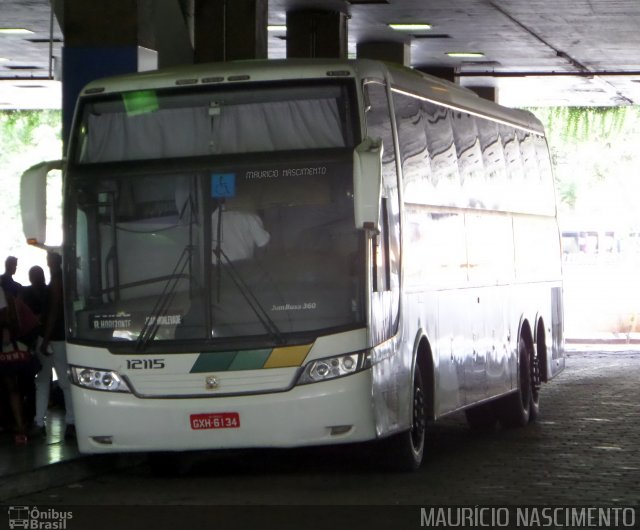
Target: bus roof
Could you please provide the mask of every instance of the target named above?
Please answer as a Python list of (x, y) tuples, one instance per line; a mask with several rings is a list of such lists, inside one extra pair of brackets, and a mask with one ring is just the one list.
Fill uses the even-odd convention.
[(185, 65), (100, 79), (91, 82), (82, 89), (81, 95), (109, 94), (130, 91), (168, 88), (186, 86), (206, 86), (254, 82), (327, 78), (388, 79), (393, 88), (445, 105), (492, 118), (543, 134), (544, 130), (539, 120), (530, 112), (518, 109), (511, 109), (482, 98), (470, 90), (440, 78), (403, 66), (366, 59), (343, 60), (335, 59), (280, 59), (276, 60), (251, 60)]

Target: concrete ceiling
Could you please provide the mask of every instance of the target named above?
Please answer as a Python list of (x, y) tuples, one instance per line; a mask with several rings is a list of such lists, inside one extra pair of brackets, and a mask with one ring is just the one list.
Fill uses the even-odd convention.
[[(374, 41), (402, 42), (410, 46), (411, 65), (453, 68), (461, 85), (497, 86), (499, 102), (511, 106), (611, 106), (640, 104), (640, 0), (385, 0), (269, 0), (269, 23), (275, 25), (285, 24), (287, 11), (295, 9), (341, 10), (349, 15), (348, 28), (349, 53), (354, 56), (357, 42)], [(0, 0), (0, 28), (14, 27), (28, 29), (34, 33), (23, 35), (0, 34), (0, 108), (59, 106), (59, 84), (52, 80), (59, 65), (63, 37), (57, 22), (51, 15), (49, 0)], [(269, 58), (285, 57), (285, 32), (271, 31), (269, 35)], [(432, 30), (406, 33), (393, 30), (387, 25), (394, 22), (424, 22), (432, 25)], [(475, 58), (451, 58), (445, 53), (454, 51), (482, 52), (483, 56)], [(51, 103), (43, 96), (54, 93)]]

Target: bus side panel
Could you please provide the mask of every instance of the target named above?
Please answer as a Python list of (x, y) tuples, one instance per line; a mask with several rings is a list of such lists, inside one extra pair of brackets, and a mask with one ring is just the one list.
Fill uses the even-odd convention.
[(514, 386), (516, 380), (517, 364), (514, 339), (513, 335), (517, 329), (518, 316), (518, 288), (511, 285), (497, 285), (470, 289), (470, 296), (472, 303), (469, 311), (473, 316), (473, 351), (468, 361), (468, 366), (476, 370), (467, 369), (466, 373), (474, 375), (473, 379), (469, 376), (466, 392), (466, 403), (470, 404), (509, 392)]
[[(436, 418), (477, 403), (498, 397), (518, 388), (518, 360), (517, 355), (518, 335), (525, 320), (533, 328), (537, 317), (549, 324), (553, 319), (552, 310), (553, 299), (558, 287), (556, 282), (540, 282), (498, 286), (443, 290), (436, 293), (438, 301), (437, 318), (438, 335), (435, 344), (436, 371), (435, 378), (434, 414)], [(545, 343), (550, 344), (552, 339), (547, 335)]]
[[(540, 301), (537, 310), (543, 319), (546, 336), (545, 341), (548, 379), (552, 378), (564, 368), (564, 349), (562, 288), (561, 251), (556, 220), (552, 217), (522, 216), (514, 216), (513, 222), (515, 253), (516, 280), (521, 283), (547, 282), (546, 298)], [(538, 323), (531, 321), (532, 330)], [(534, 316), (529, 314), (529, 319)]]
[(436, 418), (481, 401), (504, 394), (512, 389), (516, 381), (517, 367), (512, 331), (517, 325), (513, 295), (515, 291), (510, 285), (500, 286), (441, 290), (438, 294), (438, 328), (439, 334), (436, 347), (438, 361), (436, 378), (435, 413)]
[(564, 321), (563, 292), (562, 287), (555, 287), (552, 289), (551, 310), (551, 344), (547, 343), (547, 369), (548, 379), (552, 378), (564, 369), (565, 365), (564, 344)]
[[(468, 302), (461, 287), (467, 284), (464, 216), (455, 210), (443, 211), (422, 204), (404, 203), (403, 246), (403, 278), (404, 300), (402, 316), (404, 338), (413, 344), (420, 330), (424, 330), (429, 338), (434, 360), (433, 389), (428, 390), (434, 392), (434, 413), (436, 417), (444, 411), (454, 410), (464, 405), (463, 386), (464, 382), (463, 361), (468, 324), (462, 317), (467, 313), (461, 310)], [(405, 189), (405, 197), (412, 197), (415, 190)]]
[(410, 400), (412, 387), (411, 383), (412, 367), (412, 353), (409, 348), (410, 345), (400, 339), (400, 335), (397, 336), (379, 345), (373, 350), (372, 383), (372, 396), (377, 436), (382, 438), (388, 434), (410, 428), (411, 412)]

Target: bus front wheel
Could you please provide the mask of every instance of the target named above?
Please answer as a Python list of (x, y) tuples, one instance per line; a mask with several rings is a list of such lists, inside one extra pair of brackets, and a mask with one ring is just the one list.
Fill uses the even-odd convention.
[(387, 454), (387, 462), (390, 468), (395, 471), (416, 471), (420, 466), (424, 456), (426, 432), (426, 413), (425, 392), (420, 367), (416, 363), (413, 381), (412, 406), (412, 424), (410, 429), (392, 436), (386, 441), (388, 446), (385, 450)]

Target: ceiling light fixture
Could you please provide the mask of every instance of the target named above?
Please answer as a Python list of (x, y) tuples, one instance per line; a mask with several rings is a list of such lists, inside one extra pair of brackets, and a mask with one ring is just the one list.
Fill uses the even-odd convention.
[(485, 56), (483, 52), (447, 52), (446, 55), (453, 58), (472, 58), (483, 57)]
[(399, 31), (423, 31), (432, 29), (432, 25), (425, 23), (389, 23), (388, 26), (393, 29)]
[(267, 29), (269, 32), (278, 32), (283, 31), (281, 32), (286, 32), (287, 28), (287, 26), (285, 25), (269, 25), (268, 24)]
[(18, 35), (33, 34), (34, 32), (26, 29), (24, 28), (0, 28), (0, 34), (5, 35)]

